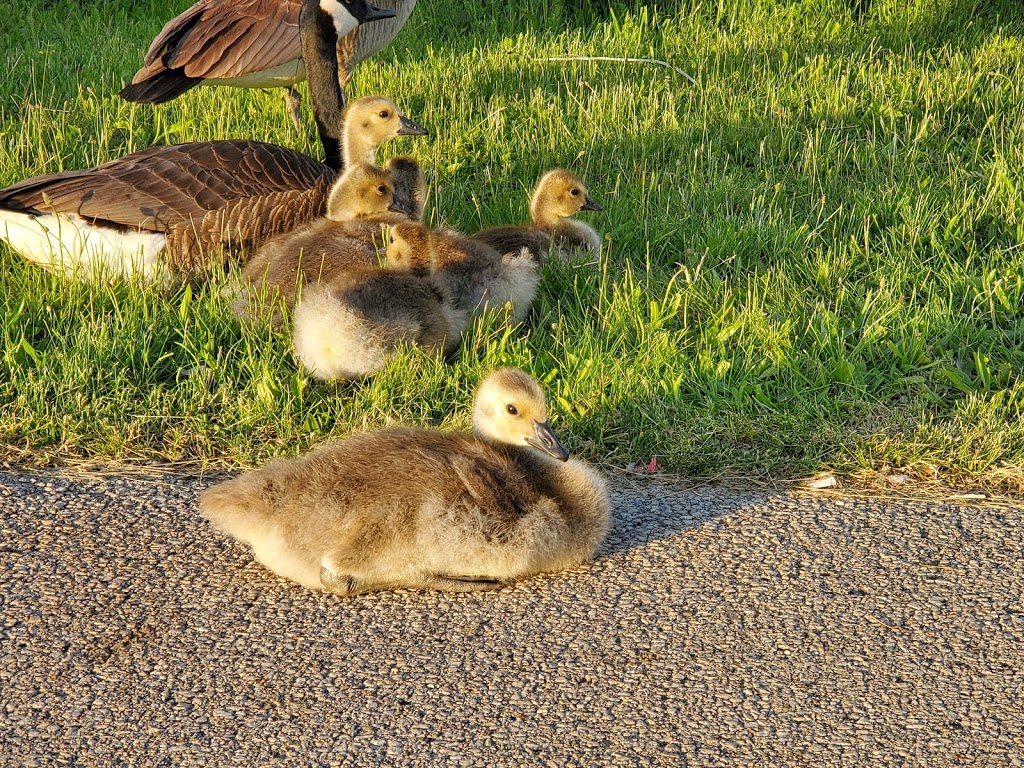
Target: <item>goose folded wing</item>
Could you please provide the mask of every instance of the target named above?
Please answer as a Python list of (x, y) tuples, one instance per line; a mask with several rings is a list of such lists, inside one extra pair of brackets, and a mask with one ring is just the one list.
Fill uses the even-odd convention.
[(126, 229), (165, 232), (184, 221), (201, 218), (210, 212), (277, 194), (287, 194), (329, 183), (332, 173), (322, 164), (300, 153), (274, 145), (247, 141), (221, 141), (214, 142), (153, 147), (90, 169), (56, 173), (25, 180), (0, 191), (0, 208), (36, 213), (58, 212), (79, 215), (88, 220)]
[(301, 0), (244, 0), (227, 5), (221, 5), (192, 22), (188, 31), (175, 41), (162, 58), (164, 66), (183, 70), (188, 77), (211, 79), (226, 79), (274, 68), (301, 57), (301, 46), (298, 29)]

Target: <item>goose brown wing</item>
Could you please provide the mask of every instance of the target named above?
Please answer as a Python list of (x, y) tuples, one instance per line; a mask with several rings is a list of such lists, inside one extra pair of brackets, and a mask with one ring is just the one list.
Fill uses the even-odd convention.
[(53, 211), (78, 214), (84, 218), (127, 229), (166, 232), (183, 222), (202, 219), (208, 212), (241, 206), (263, 199), (300, 193), (329, 185), (333, 174), (324, 165), (301, 153), (271, 144), (239, 140), (152, 147), (90, 169), (64, 172), (31, 178), (0, 191), (0, 208), (38, 213)]
[(204, 11), (189, 20), (189, 29), (174, 40), (162, 58), (166, 67), (180, 69), (189, 77), (212, 78), (230, 78), (275, 67), (301, 57), (301, 47), (298, 30), (299, 12), (302, 0), (243, 0), (232, 3), (209, 3)]

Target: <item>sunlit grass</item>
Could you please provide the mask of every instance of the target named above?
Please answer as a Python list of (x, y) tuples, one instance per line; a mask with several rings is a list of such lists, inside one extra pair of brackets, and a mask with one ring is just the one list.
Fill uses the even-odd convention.
[[(482, 372), (497, 365), (525, 366), (545, 382), (565, 442), (583, 456), (620, 467), (657, 454), (660, 468), (689, 475), (801, 476), (824, 469), (847, 472), (901, 468), (988, 479), (1019, 487), (1024, 457), (1024, 265), (1021, 187), (1024, 182), (1024, 12), (1017, 2), (881, 2), (859, 18), (843, 2), (658, 2), (646, 7), (552, 1), (433, 3), (423, 0), (396, 43), (357, 71), (353, 94), (386, 93), (432, 131), (429, 139), (397, 141), (385, 151), (414, 154), (429, 171), (428, 219), (467, 230), (525, 218), (528, 191), (543, 170), (560, 164), (579, 171), (607, 212), (589, 217), (607, 235), (607, 250), (597, 266), (549, 265), (531, 318), (511, 332), (494, 318), (480, 320), (448, 365), (409, 349), (373, 380), (344, 386), (317, 383), (295, 369), (285, 332), (239, 328), (213, 284), (164, 293), (134, 285), (82, 286), (40, 272), (0, 245), (0, 438), (21, 461), (27, 448), (41, 455), (252, 464), (338, 434), (396, 421), (467, 427), (469, 396)], [(318, 154), (312, 123), (296, 131), (278, 93), (199, 89), (159, 109), (122, 103), (116, 95), (164, 20), (188, 4), (111, 0), (69, 5), (14, 0), (0, 8), (1, 62), (10, 74), (0, 85), (0, 185), (37, 173), (91, 165), (155, 143), (239, 137), (261, 138)], [(687, 75), (656, 63), (548, 60), (591, 55), (666, 61)]]

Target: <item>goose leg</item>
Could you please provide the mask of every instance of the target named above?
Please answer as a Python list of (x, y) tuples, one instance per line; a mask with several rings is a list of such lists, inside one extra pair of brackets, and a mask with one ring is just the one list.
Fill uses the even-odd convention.
[(301, 102), (302, 101), (301, 94), (293, 87), (290, 86), (285, 88), (285, 98), (288, 111), (298, 131), (302, 129)]

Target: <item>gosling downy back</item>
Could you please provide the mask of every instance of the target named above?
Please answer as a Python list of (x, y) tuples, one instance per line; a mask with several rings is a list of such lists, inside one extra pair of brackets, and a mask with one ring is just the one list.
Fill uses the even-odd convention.
[(539, 260), (545, 259), (553, 247), (557, 249), (563, 259), (579, 256), (594, 257), (600, 252), (601, 241), (596, 231), (586, 223), (569, 218), (582, 211), (602, 211), (602, 207), (590, 198), (586, 187), (578, 177), (565, 169), (553, 169), (542, 176), (531, 197), (530, 207), (532, 224), (487, 228), (474, 234), (473, 238), (486, 243), (502, 253), (517, 252), (522, 248), (527, 248), (533, 257)]
[(538, 266), (527, 251), (502, 255), (488, 245), (450, 230), (431, 230), (417, 222), (397, 224), (391, 227), (391, 240), (386, 255), (387, 269), (430, 275), (444, 296), (456, 307), (475, 315), (487, 310), (509, 306), (512, 322), (520, 322), (528, 313), (536, 292), (539, 280)]
[(327, 280), (340, 271), (354, 267), (376, 267), (379, 263), (376, 246), (383, 244), (382, 226), (395, 219), (408, 220), (409, 216), (394, 199), (394, 185), (388, 172), (375, 166), (359, 164), (348, 168), (332, 187), (327, 204), (327, 215), (265, 242), (243, 268), (237, 287), (230, 296), (235, 314), (249, 320), (253, 314), (262, 314), (279, 305), (292, 306), (297, 292), (305, 283)]
[(549, 426), (543, 391), (532, 377), (516, 369), (498, 369), (478, 387), (473, 416), (474, 434), (398, 428), (353, 436), (325, 445), (298, 459), (280, 459), (206, 491), (200, 498), (200, 512), (220, 530), (251, 546), (256, 559), (279, 575), (309, 587), (347, 596), (377, 589), (408, 587), (463, 591), (490, 589), (544, 572), (571, 568), (591, 558), (607, 533), (610, 505), (604, 479), (591, 467), (571, 459)]
[(416, 345), (436, 354), (449, 354), (457, 348), (467, 323), (467, 314), (446, 303), (427, 278), (380, 269), (370, 268), (340, 270), (330, 281), (308, 286), (295, 306), (293, 318), (293, 344), (296, 361), (315, 378), (322, 380), (353, 380), (376, 374), (402, 345)]

